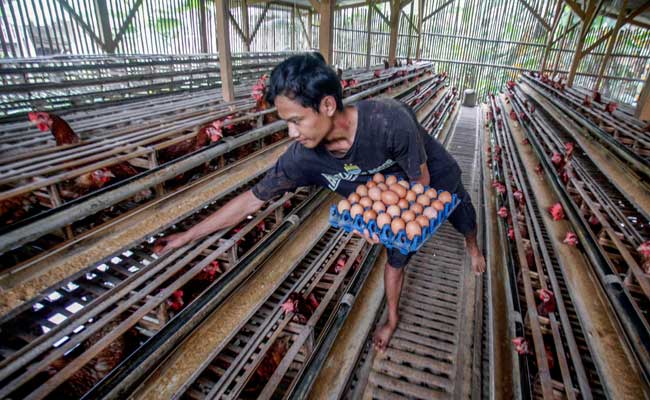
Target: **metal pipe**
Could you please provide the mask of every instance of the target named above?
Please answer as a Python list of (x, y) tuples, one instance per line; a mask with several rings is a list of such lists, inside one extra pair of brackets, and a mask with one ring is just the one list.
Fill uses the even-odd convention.
[(86, 394), (82, 399), (120, 399), (127, 398), (140, 382), (144, 376), (162, 360), (168, 356), (198, 326), (226, 300), (248, 277), (252, 275), (269, 255), (274, 251), (276, 246), (286, 241), (288, 237), (300, 224), (305, 219), (323, 203), (329, 193), (323, 189), (317, 192), (297, 210), (289, 216), (262, 242), (231, 269), (227, 272), (225, 276), (207, 289), (200, 296), (181, 311), (164, 327), (135, 351), (126, 358)]
[(289, 399), (306, 399), (329, 354), (337, 338), (345, 323), (355, 301), (356, 297), (359, 293), (372, 269), (383, 247), (375, 245), (370, 252), (360, 269), (346, 294), (343, 296), (333, 321), (330, 325), (324, 338), (319, 343), (306, 364), (302, 374), (290, 390)]

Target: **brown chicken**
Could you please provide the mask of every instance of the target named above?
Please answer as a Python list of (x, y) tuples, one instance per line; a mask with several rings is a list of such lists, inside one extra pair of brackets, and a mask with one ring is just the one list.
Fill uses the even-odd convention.
[(35, 124), (37, 128), (43, 132), (50, 130), (55, 138), (57, 146), (79, 143), (80, 142), (80, 138), (73, 130), (65, 120), (56, 115), (44, 112), (29, 112), (28, 117), (31, 122)]
[(223, 120), (216, 120), (203, 126), (196, 131), (196, 135), (179, 143), (170, 146), (160, 150), (158, 160), (159, 158), (160, 163), (165, 163), (195, 151), (211, 143), (217, 142), (223, 138)]
[[(117, 366), (122, 359), (133, 350), (136, 345), (136, 339), (134, 330), (130, 330), (119, 337), (106, 347), (61, 385), (54, 391), (55, 398), (80, 398), (113, 369)], [(80, 354), (90, 348), (102, 338), (109, 333), (119, 325), (120, 320), (116, 320), (108, 324), (92, 335), (80, 346), (71, 352), (75, 354)], [(65, 367), (71, 359), (70, 354), (58, 359), (51, 364), (48, 369), (48, 374), (52, 376)]]
[(0, 200), (0, 222), (4, 225), (11, 224), (26, 217), (29, 213), (36, 201), (33, 195), (29, 194), (23, 194), (25, 195), (20, 195), (4, 200)]
[(306, 324), (307, 322), (319, 305), (319, 303), (313, 293), (306, 298), (297, 292), (292, 292), (288, 297), (288, 299), (281, 305), (285, 315), (293, 313), (292, 321), (302, 324)]

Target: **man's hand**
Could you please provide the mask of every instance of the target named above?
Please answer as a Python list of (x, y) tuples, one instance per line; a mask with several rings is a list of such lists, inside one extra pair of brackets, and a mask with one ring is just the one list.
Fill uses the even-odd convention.
[(486, 263), (485, 259), (482, 254), (477, 254), (479, 255), (472, 255), (471, 258), (472, 268), (475, 274), (479, 275), (480, 274), (485, 272), (486, 268)]
[(155, 254), (160, 255), (164, 254), (170, 251), (181, 247), (191, 241), (191, 239), (187, 233), (188, 232), (181, 232), (173, 234), (160, 238), (154, 243), (153, 250)]
[(364, 232), (362, 236), (359, 232), (355, 230), (354, 229), (353, 234), (363, 237), (368, 243), (373, 244), (379, 244), (380, 242), (379, 236), (377, 234), (373, 234), (371, 235), (368, 229), (364, 229)]

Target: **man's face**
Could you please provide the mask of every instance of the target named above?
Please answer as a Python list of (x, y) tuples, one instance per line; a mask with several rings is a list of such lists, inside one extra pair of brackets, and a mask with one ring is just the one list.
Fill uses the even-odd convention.
[(285, 96), (277, 96), (274, 102), (279, 116), (288, 123), (288, 128), (289, 136), (308, 148), (315, 148), (327, 135), (333, 129), (333, 116), (336, 110), (336, 106), (335, 102), (331, 96), (326, 97), (321, 101), (320, 112), (308, 107), (304, 107), (299, 103)]

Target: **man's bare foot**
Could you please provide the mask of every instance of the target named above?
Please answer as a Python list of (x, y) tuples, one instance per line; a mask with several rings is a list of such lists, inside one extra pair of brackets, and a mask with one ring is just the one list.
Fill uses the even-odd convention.
[(472, 268), (475, 274), (480, 274), (486, 271), (486, 263), (485, 259), (482, 254), (479, 254), (475, 256), (471, 256), (471, 258)]
[(373, 340), (374, 348), (378, 351), (383, 353), (387, 347), (389, 343), (396, 328), (396, 324), (392, 326), (390, 323), (386, 323), (378, 328), (374, 335)]

